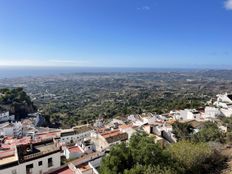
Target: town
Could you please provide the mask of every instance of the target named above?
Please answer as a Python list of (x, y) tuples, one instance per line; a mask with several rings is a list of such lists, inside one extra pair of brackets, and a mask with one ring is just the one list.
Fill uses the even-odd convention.
[(199, 132), (205, 122), (212, 122), (216, 123), (221, 132), (227, 133), (228, 127), (220, 121), (219, 117), (230, 118), (232, 115), (232, 95), (226, 94), (218, 94), (216, 101), (209, 100), (204, 108), (176, 110), (173, 110), (168, 113), (162, 114), (143, 113), (141, 114), (131, 114), (126, 117), (118, 117), (111, 119), (106, 119), (100, 117), (92, 124), (79, 125), (68, 129), (59, 129), (44, 127), (40, 127), (39, 123), (43, 117), (38, 113), (31, 114), (20, 121), (15, 121), (14, 115), (10, 115), (9, 111), (0, 111), (0, 173), (3, 174), (53, 174), (98, 174), (102, 159), (108, 154), (113, 146), (124, 142), (128, 142), (133, 135), (140, 132), (144, 132), (154, 139), (154, 142), (158, 144), (163, 148), (177, 142), (177, 137), (173, 130), (173, 126), (176, 122), (183, 123), (187, 123), (192, 126), (195, 132)]
[(232, 174), (232, 30), (232, 0), (177, 0), (71, 0), (0, 0), (0, 174)]

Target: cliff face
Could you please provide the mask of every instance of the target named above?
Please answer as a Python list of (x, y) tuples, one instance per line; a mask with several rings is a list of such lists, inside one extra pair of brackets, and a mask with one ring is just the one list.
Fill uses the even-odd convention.
[(14, 89), (0, 89), (0, 110), (9, 110), (11, 115), (12, 114), (15, 115), (16, 119), (19, 120), (25, 117), (30, 113), (36, 112), (37, 110), (36, 106), (35, 106), (28, 95), (23, 90), (23, 88), (16, 88)]

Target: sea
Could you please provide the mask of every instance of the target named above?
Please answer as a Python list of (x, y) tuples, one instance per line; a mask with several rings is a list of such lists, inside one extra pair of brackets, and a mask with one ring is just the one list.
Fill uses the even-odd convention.
[(120, 72), (124, 73), (147, 72), (185, 72), (194, 71), (194, 69), (182, 69), (158, 68), (116, 68), (88, 67), (6, 67), (0, 66), (0, 79), (10, 78), (25, 77), (48, 76), (51, 75), (72, 74), (75, 73), (120, 73)]

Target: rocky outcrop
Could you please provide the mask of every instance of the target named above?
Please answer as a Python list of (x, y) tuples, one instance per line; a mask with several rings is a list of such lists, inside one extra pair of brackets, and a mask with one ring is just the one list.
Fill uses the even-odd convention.
[(0, 89), (0, 108), (7, 110), (11, 113), (9, 114), (15, 115), (16, 120), (20, 120), (20, 119), (25, 117), (28, 116), (29, 113), (33, 113), (37, 111), (37, 109), (35, 105), (33, 103), (30, 98), (23, 89), (24, 88), (16, 88), (14, 89)]

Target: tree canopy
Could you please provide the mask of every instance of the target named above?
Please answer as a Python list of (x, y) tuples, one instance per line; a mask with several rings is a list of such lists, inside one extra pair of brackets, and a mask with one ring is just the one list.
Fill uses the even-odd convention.
[(31, 113), (36, 111), (37, 109), (35, 105), (33, 103), (30, 98), (27, 94), (23, 89), (24, 88), (12, 88), (14, 89), (2, 88), (4, 89), (0, 89), (0, 109), (6, 110), (10, 111), (10, 113), (16, 116), (16, 119), (20, 119), (23, 117), (27, 116), (28, 113)]
[(120, 174), (127, 173), (125, 174), (140, 173), (147, 173), (144, 171), (149, 169), (151, 171), (153, 166), (160, 165), (160, 170), (163, 170), (162, 169), (167, 162), (169, 157), (159, 146), (159, 145), (155, 144), (153, 139), (144, 134), (137, 134), (132, 136), (129, 143), (127, 144), (123, 143), (118, 145), (115, 145), (111, 150), (109, 154), (103, 160), (101, 166), (101, 173), (104, 174)]
[(175, 122), (172, 126), (173, 128), (173, 132), (178, 140), (185, 140), (190, 139), (192, 134), (193, 134), (194, 129), (190, 124), (186, 123)]
[(155, 144), (152, 138), (149, 137), (145, 134), (134, 134), (131, 138), (128, 144), (124, 143), (117, 145), (112, 148), (109, 154), (104, 157), (101, 164), (100, 169), (101, 174), (174, 174), (178, 173), (183, 174), (188, 173), (197, 174), (206, 173), (223, 163), (224, 158), (217, 154), (205, 143), (196, 143), (189, 141), (181, 141), (175, 144), (171, 145), (167, 149), (163, 149), (159, 147), (159, 145)]

